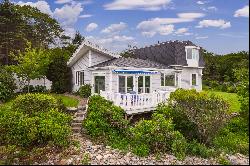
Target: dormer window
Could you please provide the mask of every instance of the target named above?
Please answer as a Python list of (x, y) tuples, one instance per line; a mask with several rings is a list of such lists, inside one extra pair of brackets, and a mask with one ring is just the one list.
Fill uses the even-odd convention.
[(199, 58), (199, 50), (196, 48), (187, 48), (187, 52), (186, 50), (187, 54), (187, 60), (197, 60), (198, 62)]

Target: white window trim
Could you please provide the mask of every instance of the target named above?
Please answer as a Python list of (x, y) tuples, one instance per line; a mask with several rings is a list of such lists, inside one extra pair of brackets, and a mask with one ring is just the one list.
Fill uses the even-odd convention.
[(145, 93), (146, 89), (146, 85), (145, 87), (146, 84), (145, 79), (146, 81), (145, 77), (148, 76), (149, 76), (150, 80), (150, 88), (149, 86), (150, 90), (149, 93), (151, 93), (152, 89), (151, 91), (152, 87), (152, 84), (151, 75), (138, 75), (137, 80), (137, 94), (138, 92), (139, 86), (138, 85), (139, 81), (139, 77), (142, 76), (143, 78), (143, 92), (141, 93)]
[[(185, 49), (186, 56), (186, 60), (195, 60), (197, 59), (193, 59), (193, 56), (192, 57), (192, 59), (188, 59), (187, 56), (187, 49), (192, 49), (193, 52), (193, 48), (194, 49), (198, 50), (198, 53), (200, 49), (200, 47), (194, 46), (186, 46)], [(199, 53), (198, 58), (197, 61), (199, 61), (200, 54)]]
[(119, 90), (119, 76), (124, 76), (125, 78), (125, 93), (127, 93), (127, 78), (128, 76), (132, 76), (133, 78), (133, 91), (135, 91), (135, 83), (136, 85), (135, 78), (136, 78), (135, 75), (123, 74), (119, 74), (117, 78), (117, 92), (120, 93)]
[[(198, 73), (191, 73), (190, 76), (190, 86), (192, 87), (194, 87), (198, 86)], [(196, 76), (196, 84), (194, 85), (192, 85), (192, 75), (195, 74)]]
[[(162, 81), (160, 77), (160, 87), (176, 87), (177, 85), (176, 81), (176, 77), (177, 73), (170, 74), (162, 73), (160, 74), (164, 74), (164, 86), (161, 85), (161, 81)], [(174, 75), (174, 84), (176, 85), (172, 86), (165, 86), (165, 79), (166, 75)], [(161, 75), (160, 76), (161, 78)]]
[[(77, 73), (83, 73), (83, 76), (84, 74), (84, 70), (75, 70), (75, 78), (74, 82), (75, 80), (75, 85), (80, 86), (81, 86), (79, 82), (79, 74)], [(85, 81), (84, 80), (84, 76), (83, 77), (83, 84), (82, 84), (83, 86)]]

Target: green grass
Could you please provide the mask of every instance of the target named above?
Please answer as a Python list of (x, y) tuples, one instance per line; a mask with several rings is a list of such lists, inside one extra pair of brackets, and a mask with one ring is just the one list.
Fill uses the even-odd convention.
[(50, 94), (56, 98), (61, 99), (62, 99), (63, 104), (67, 107), (77, 107), (79, 103), (79, 100), (68, 96), (65, 96), (61, 94)]
[(238, 112), (240, 111), (240, 107), (239, 96), (235, 93), (220, 92), (218, 91), (205, 91), (209, 94), (214, 94), (220, 96), (230, 104), (230, 108), (229, 112), (231, 113), (232, 112)]

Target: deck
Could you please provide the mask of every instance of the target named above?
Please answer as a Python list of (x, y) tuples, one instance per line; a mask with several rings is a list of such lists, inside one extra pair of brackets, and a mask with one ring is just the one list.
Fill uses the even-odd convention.
[(148, 112), (156, 109), (156, 108), (159, 103), (166, 102), (168, 99), (170, 95), (170, 93), (174, 91), (174, 89), (167, 91), (162, 91), (150, 93), (134, 94), (127, 94), (115, 93), (111, 92), (101, 91), (100, 95), (106, 99), (112, 101), (113, 101), (116, 106), (119, 106), (125, 110), (127, 114), (135, 114), (139, 113)]

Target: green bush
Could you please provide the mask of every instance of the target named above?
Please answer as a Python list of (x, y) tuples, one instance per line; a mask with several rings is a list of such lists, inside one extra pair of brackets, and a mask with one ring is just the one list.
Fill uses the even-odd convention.
[(130, 136), (132, 141), (133, 139), (133, 143), (135, 146), (134, 152), (138, 155), (147, 155), (150, 151), (150, 153), (161, 152), (172, 152), (177, 156), (175, 157), (181, 158), (185, 157), (186, 143), (186, 141), (182, 134), (177, 131), (174, 131), (174, 126), (171, 119), (165, 119), (163, 115), (161, 114), (154, 114), (152, 120), (142, 120), (138, 122), (135, 126), (130, 128)]
[(113, 105), (112, 102), (106, 100), (100, 96), (95, 95), (90, 97), (88, 107), (87, 115), (84, 121), (83, 122), (83, 126), (91, 136), (96, 137), (103, 136), (101, 137), (106, 137), (108, 132), (118, 131), (124, 134), (126, 127), (127, 129), (128, 121), (124, 119), (124, 117), (125, 113), (123, 109), (119, 107)]
[(38, 85), (35, 86), (31, 85), (27, 86), (29, 85), (25, 85), (22, 90), (23, 93), (28, 93), (28, 86), (29, 88), (29, 92), (46, 92), (47, 90), (46, 91), (46, 86)]
[(0, 65), (0, 102), (4, 102), (8, 100), (14, 96), (14, 91), (17, 87), (16, 88), (15, 80), (12, 73), (8, 72), (5, 68)]
[[(181, 131), (185, 136), (192, 140), (197, 137), (200, 142), (206, 144), (210, 144), (215, 136), (226, 123), (230, 117), (227, 114), (229, 108), (228, 103), (221, 98), (213, 95), (208, 95), (203, 92), (196, 92), (195, 90), (191, 90), (177, 89), (176, 91), (170, 94), (169, 105), (167, 109), (159, 108), (159, 111), (165, 112), (165, 116), (173, 119), (176, 129)], [(188, 134), (187, 132), (188, 131), (192, 134)]]
[(44, 94), (32, 93), (27, 94), (19, 95), (12, 103), (12, 108), (15, 110), (19, 111), (32, 115), (32, 114), (36, 114), (38, 112), (44, 112), (49, 111), (49, 110), (58, 108), (60, 110), (65, 110), (64, 105), (63, 107), (62, 101), (58, 100), (52, 96)]
[[(46, 144), (50, 142), (57, 146), (63, 147), (68, 145), (68, 137), (70, 136), (71, 132), (70, 122), (72, 118), (58, 109), (57, 101), (52, 97), (48, 95), (30, 94), (20, 95), (13, 103), (10, 107), (0, 107), (0, 126), (1, 124), (0, 133), (0, 144), (5, 144), (16, 145), (24, 147), (29, 147), (33, 145), (42, 145)], [(20, 104), (26, 98), (33, 102), (36, 101), (36, 104), (31, 103), (28, 108), (28, 103)], [(35, 113), (32, 113), (34, 109)]]
[(199, 156), (205, 158), (207, 158), (215, 156), (216, 153), (214, 149), (212, 148), (210, 148), (206, 147), (206, 145), (198, 143), (196, 140), (194, 140), (188, 143), (187, 153), (192, 155)]
[(77, 92), (77, 94), (81, 96), (81, 97), (88, 98), (90, 95), (91, 97), (91, 85), (87, 84), (86, 84), (82, 86), (81, 86)]

